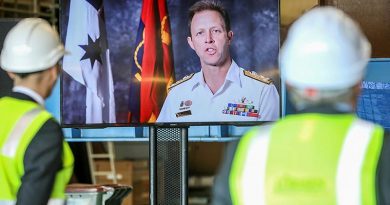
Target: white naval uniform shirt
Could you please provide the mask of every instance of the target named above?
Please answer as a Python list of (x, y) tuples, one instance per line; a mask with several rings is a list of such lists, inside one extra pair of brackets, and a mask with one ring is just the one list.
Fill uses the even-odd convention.
[[(279, 96), (277, 90), (273, 84), (267, 84), (260, 81), (244, 75), (244, 69), (240, 68), (233, 60), (224, 83), (214, 95), (205, 82), (202, 71), (196, 73), (189, 79), (171, 88), (156, 122), (214, 122), (237, 121), (276, 121), (279, 117)], [(230, 103), (230, 105), (243, 103), (253, 105), (259, 116), (255, 117), (243, 116), (231, 114), (224, 113)]]

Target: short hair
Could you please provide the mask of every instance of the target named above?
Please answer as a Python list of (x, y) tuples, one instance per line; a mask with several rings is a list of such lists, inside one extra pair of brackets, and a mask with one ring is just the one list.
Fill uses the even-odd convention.
[(189, 17), (188, 24), (189, 36), (191, 36), (191, 23), (193, 18), (196, 13), (207, 10), (217, 11), (222, 17), (224, 21), (226, 27), (226, 31), (230, 31), (231, 28), (230, 23), (230, 18), (228, 13), (225, 9), (220, 1), (212, 0), (201, 0), (192, 5), (189, 10), (188, 17)]
[(42, 72), (46, 70), (42, 70), (38, 71), (25, 73), (13, 73), (18, 76), (22, 79), (24, 79), (31, 75), (40, 73), (44, 73)]
[(317, 90), (317, 93), (315, 97), (310, 97), (306, 95), (305, 89), (298, 88), (290, 86), (289, 89), (289, 98), (294, 106), (298, 111), (308, 108), (316, 106), (334, 106), (338, 104), (349, 104), (350, 100), (355, 98), (354, 93), (354, 87), (345, 88), (332, 90), (322, 89)]

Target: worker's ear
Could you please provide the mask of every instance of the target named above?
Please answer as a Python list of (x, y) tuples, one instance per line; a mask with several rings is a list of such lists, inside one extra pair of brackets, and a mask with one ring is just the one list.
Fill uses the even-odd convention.
[(358, 83), (354, 86), (352, 88), (352, 92), (351, 103), (354, 109), (356, 109), (357, 105), (358, 98), (361, 92), (361, 84), (360, 82)]
[(49, 76), (49, 78), (51, 82), (55, 82), (57, 80), (58, 74), (58, 68), (57, 66), (59, 65), (56, 65), (46, 70), (45, 72), (47, 72)]
[(352, 101), (357, 102), (359, 96), (362, 89), (361, 86), (361, 82), (358, 83), (352, 87), (352, 92), (353, 96), (352, 97)]
[(356, 84), (353, 88), (354, 97), (355, 95), (356, 97), (360, 95), (361, 89), (361, 83)]
[(16, 75), (14, 73), (8, 72), (7, 71), (8, 76), (13, 80), (15, 79)]

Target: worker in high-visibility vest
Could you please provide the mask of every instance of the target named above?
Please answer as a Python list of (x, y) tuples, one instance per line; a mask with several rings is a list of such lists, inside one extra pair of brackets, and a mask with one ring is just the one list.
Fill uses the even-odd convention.
[(37, 18), (28, 18), (22, 20), (10, 30), (5, 39), (0, 58), (0, 65), (14, 81), (14, 86), (11, 94), (0, 99), (0, 205), (21, 204), (32, 205), (55, 204), (65, 204), (65, 188), (71, 177), (73, 169), (73, 155), (68, 145), (64, 140), (61, 127), (51, 114), (44, 109), (44, 100), (49, 96), (58, 76), (59, 68), (57, 64), (66, 52), (63, 45), (60, 41), (58, 34), (45, 20)]
[(213, 191), (213, 204), (254, 205), (258, 204), (271, 205), (325, 205), (390, 204), (390, 142), (382, 127), (373, 123), (358, 118), (354, 113), (362, 79), (365, 73), (365, 69), (371, 54), (371, 46), (357, 24), (348, 16), (340, 10), (330, 7), (317, 7), (307, 12), (292, 25), (280, 54), (281, 79), (286, 83), (292, 102), (298, 110), (297, 114), (289, 115), (279, 121), (254, 128), (243, 136), (240, 141), (228, 147), (224, 163), (218, 173)]

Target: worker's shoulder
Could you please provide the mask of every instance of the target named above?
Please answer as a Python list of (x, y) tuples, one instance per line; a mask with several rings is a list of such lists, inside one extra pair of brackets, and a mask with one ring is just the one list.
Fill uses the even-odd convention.
[(273, 83), (272, 79), (264, 76), (262, 75), (257, 74), (255, 71), (250, 71), (243, 69), (242, 69), (244, 76), (248, 77), (249, 78), (269, 85), (269, 84)]
[(32, 141), (36, 142), (37, 146), (40, 147), (45, 146), (49, 147), (56, 146), (61, 146), (63, 142), (64, 139), (61, 126), (60, 125), (54, 118), (50, 118), (44, 123), (36, 133)]
[(192, 73), (188, 75), (187, 75), (181, 79), (171, 85), (168, 89), (171, 90), (175, 87), (178, 87), (179, 85), (183, 85), (183, 83), (189, 81), (195, 74), (196, 73)]

